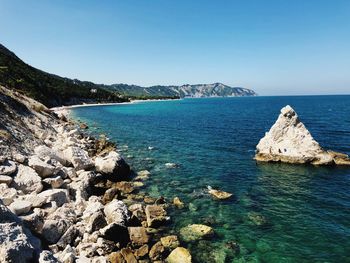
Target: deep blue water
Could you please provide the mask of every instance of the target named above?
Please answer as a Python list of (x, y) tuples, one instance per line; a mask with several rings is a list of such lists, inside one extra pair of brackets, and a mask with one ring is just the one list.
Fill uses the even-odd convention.
[[(350, 168), (340, 167), (314, 167), (306, 165), (266, 164), (257, 164), (253, 159), (255, 147), (259, 140), (275, 121), (281, 108), (288, 104), (295, 109), (306, 126), (317, 141), (326, 148), (350, 154), (350, 96), (295, 96), (291, 97), (259, 97), (192, 99), (156, 102), (147, 102), (125, 105), (76, 108), (72, 113), (74, 117), (89, 123), (91, 132), (105, 133), (111, 140), (116, 142), (120, 151), (136, 171), (146, 169), (153, 173), (144, 190), (154, 197), (164, 195), (169, 201), (176, 195), (186, 203), (186, 209), (171, 211), (172, 221), (170, 228), (175, 232), (190, 223), (210, 223), (215, 230), (216, 236), (211, 240), (185, 244), (190, 250), (197, 262), (350, 262)], [(227, 201), (215, 201), (203, 192), (208, 185), (233, 193), (235, 197)], [(240, 246), (240, 253), (235, 253), (226, 244), (230, 241), (236, 241)], [(260, 216), (267, 221), (261, 225), (256, 225), (251, 218), (255, 216)], [(167, 169), (164, 164), (170, 162), (180, 165), (175, 169)], [(156, 147), (149, 151), (148, 146)]]

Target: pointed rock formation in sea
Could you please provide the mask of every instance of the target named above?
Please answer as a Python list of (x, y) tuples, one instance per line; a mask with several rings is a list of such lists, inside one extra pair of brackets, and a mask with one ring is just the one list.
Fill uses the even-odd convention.
[(296, 112), (288, 105), (281, 109), (281, 113), (275, 123), (271, 128), (259, 142), (256, 148), (255, 160), (265, 162), (276, 162), (297, 163), (301, 164), (306, 163), (310, 163), (316, 165), (331, 165), (335, 164), (340, 165), (350, 165), (350, 159), (348, 155), (331, 151), (324, 150), (313, 137), (301, 121)]

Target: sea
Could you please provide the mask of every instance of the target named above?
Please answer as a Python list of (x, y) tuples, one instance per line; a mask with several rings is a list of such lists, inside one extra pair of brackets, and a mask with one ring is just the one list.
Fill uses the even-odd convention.
[[(291, 96), (212, 98), (190, 99), (75, 108), (71, 113), (74, 118), (89, 124), (89, 132), (96, 136), (102, 133), (115, 143), (120, 152), (135, 171), (146, 170), (151, 172), (150, 178), (140, 190), (156, 198), (163, 196), (170, 203), (174, 197), (178, 197), (186, 204), (184, 209), (169, 208), (171, 220), (167, 228), (170, 234), (179, 234), (180, 229), (190, 224), (208, 224), (215, 230), (215, 236), (209, 239), (186, 243), (182, 241), (181, 245), (189, 249), (195, 262), (350, 262), (350, 167), (317, 167), (310, 165), (296, 165), (277, 163), (258, 163), (254, 160), (255, 148), (259, 141), (276, 121), (282, 107), (289, 105), (293, 107), (302, 121), (323, 148), (350, 154), (350, 96)], [(234, 197), (223, 201), (214, 200), (207, 192), (208, 186), (232, 193)], [(174, 166), (165, 165), (168, 163), (177, 164)]]

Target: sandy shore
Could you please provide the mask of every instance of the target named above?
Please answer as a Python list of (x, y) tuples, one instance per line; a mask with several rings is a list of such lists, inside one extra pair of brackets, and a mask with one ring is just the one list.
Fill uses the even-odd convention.
[(55, 107), (49, 109), (54, 112), (60, 116), (62, 116), (62, 115), (66, 117), (69, 115), (70, 111), (70, 109), (84, 107), (106, 106), (119, 105), (133, 104), (137, 103), (146, 102), (156, 102), (165, 101), (182, 100), (180, 99), (151, 99), (147, 100), (132, 100), (129, 102), (109, 103), (100, 103), (84, 104), (80, 104), (67, 106)]

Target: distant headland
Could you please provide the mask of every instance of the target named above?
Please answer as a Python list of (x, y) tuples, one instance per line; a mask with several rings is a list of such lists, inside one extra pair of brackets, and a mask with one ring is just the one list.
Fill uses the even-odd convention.
[(222, 97), (245, 96), (256, 96), (257, 94), (252, 90), (240, 87), (233, 87), (222, 84), (222, 83), (186, 85), (176, 86), (159, 86), (143, 87), (135, 85), (121, 84), (114, 84), (110, 85), (100, 84), (96, 84), (92, 82), (66, 78), (51, 74), (35, 68), (25, 63), (12, 52), (4, 46), (0, 44), (0, 84), (9, 88), (20, 92), (27, 96), (31, 97), (48, 107), (52, 107), (82, 104), (127, 102), (131, 100), (148, 99), (175, 99), (187, 97)]

